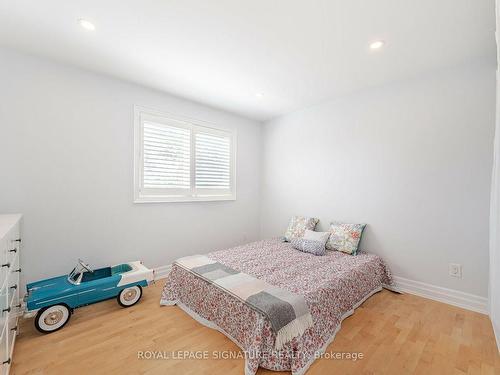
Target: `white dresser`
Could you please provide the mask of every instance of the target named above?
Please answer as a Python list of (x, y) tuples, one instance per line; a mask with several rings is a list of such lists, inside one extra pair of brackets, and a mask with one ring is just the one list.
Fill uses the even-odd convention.
[(18, 316), (21, 311), (20, 290), (19, 282), (21, 269), (20, 264), (21, 246), (22, 242), (21, 233), (22, 215), (16, 214), (10, 215), (0, 215), (0, 285), (2, 285), (0, 291), (0, 328), (1, 332), (0, 345), (0, 374), (8, 374), (12, 360), (15, 339), (18, 332)]

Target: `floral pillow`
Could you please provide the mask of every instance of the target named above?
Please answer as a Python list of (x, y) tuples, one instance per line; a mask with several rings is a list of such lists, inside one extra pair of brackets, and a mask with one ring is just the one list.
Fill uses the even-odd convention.
[(325, 247), (330, 250), (335, 250), (347, 253), (347, 254), (356, 255), (361, 237), (366, 224), (359, 224), (341, 223), (335, 222), (331, 223), (330, 230), (330, 236), (328, 241)]
[(315, 226), (319, 221), (319, 219), (300, 216), (293, 216), (286, 231), (284, 236), (285, 240), (289, 242), (292, 238), (302, 238), (306, 230), (314, 230)]

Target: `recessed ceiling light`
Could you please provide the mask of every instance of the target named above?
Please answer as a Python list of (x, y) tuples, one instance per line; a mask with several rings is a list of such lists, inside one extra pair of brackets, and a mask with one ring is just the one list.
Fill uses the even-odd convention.
[(255, 95), (257, 98), (261, 98), (264, 97), (264, 94), (259, 92), (260, 93), (256, 93)]
[(79, 22), (80, 26), (87, 30), (92, 31), (96, 30), (95, 29), (95, 25), (91, 22), (85, 19), (81, 18), (79, 19), (78, 20), (78, 24)]
[(369, 47), (373, 50), (377, 50), (383, 47), (385, 43), (385, 42), (381, 40), (376, 40), (378, 41), (371, 42)]

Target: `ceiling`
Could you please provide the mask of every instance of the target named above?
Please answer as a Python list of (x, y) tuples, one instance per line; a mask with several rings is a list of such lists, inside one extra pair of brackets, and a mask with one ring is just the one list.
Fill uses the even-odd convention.
[[(483, 57), (495, 64), (495, 17), (494, 0), (211, 0), (42, 0), (0, 0), (0, 45), (47, 57), (144, 85), (259, 120), (269, 119), (326, 99), (430, 70), (458, 64)], [(82, 17), (95, 24), (95, 31), (84, 30), (76, 21)], [(387, 43), (378, 51), (369, 50), (369, 43), (379, 39)]]

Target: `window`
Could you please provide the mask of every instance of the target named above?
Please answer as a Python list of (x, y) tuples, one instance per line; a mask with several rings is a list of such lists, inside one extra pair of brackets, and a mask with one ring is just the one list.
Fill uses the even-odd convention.
[(213, 200), (235, 200), (235, 135), (231, 131), (213, 128), (202, 122), (194, 120), (175, 117), (140, 107), (135, 107), (135, 163), (134, 202), (208, 201)]

